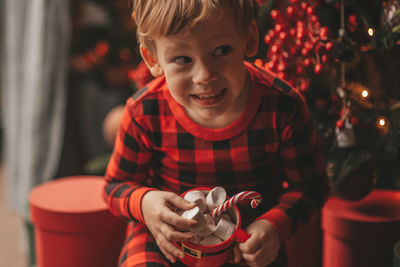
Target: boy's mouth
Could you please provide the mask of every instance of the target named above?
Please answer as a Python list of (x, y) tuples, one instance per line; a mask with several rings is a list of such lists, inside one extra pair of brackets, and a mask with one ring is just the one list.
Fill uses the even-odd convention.
[(202, 105), (212, 105), (217, 103), (222, 99), (228, 89), (225, 88), (223, 89), (217, 93), (201, 94), (191, 94), (190, 96), (198, 103)]

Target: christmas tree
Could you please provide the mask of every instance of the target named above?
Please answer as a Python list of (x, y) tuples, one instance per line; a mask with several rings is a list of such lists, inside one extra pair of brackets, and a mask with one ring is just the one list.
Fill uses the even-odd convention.
[(334, 194), (346, 199), (353, 200), (363, 198), (374, 186), (384, 188), (399, 188), (400, 138), (400, 5), (398, 0), (379, 1), (375, 0), (312, 0), (304, 1), (294, 0), (258, 1), (258, 18), (263, 46), (255, 63), (260, 66), (275, 72), (287, 81), (304, 96), (308, 103), (315, 127), (321, 137), (327, 164), (327, 172), (332, 182)]

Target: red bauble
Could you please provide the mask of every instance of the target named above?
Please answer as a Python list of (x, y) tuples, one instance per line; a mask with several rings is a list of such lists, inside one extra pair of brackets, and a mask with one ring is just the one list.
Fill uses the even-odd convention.
[(336, 122), (336, 127), (339, 128), (343, 128), (344, 126), (344, 120), (341, 120), (341, 119)]
[(353, 14), (348, 17), (348, 27), (350, 31), (350, 32), (354, 32), (357, 28), (358, 24), (356, 15)]

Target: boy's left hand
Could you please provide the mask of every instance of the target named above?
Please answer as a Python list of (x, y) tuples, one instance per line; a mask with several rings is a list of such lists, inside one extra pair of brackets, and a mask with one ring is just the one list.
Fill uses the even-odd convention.
[(255, 267), (262, 266), (266, 266), (271, 263), (277, 258), (280, 246), (279, 236), (275, 228), (272, 223), (266, 220), (261, 219), (256, 221), (251, 224), (246, 228), (246, 232), (250, 234), (251, 236), (246, 242), (235, 245), (234, 250), (234, 261), (237, 263), (243, 258), (249, 266)]

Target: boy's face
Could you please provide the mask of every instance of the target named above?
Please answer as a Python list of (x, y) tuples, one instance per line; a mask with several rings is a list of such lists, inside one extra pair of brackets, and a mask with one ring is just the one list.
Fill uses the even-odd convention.
[(155, 77), (165, 75), (166, 81), (171, 94), (178, 103), (183, 106), (189, 116), (196, 122), (206, 124), (212, 120), (221, 120), (223, 125), (223, 120), (232, 120), (232, 114), (240, 114), (246, 105), (250, 89), (248, 83), (246, 86), (246, 69), (243, 64), (244, 56), (252, 56), (256, 53), (258, 46), (258, 36), (256, 24), (253, 23), (247, 36), (240, 35), (232, 16), (228, 11), (224, 16), (218, 19), (210, 19), (206, 21), (201, 21), (185, 33), (181, 35), (155, 38), (155, 55), (150, 54), (144, 47), (141, 51), (143, 57)]

